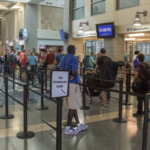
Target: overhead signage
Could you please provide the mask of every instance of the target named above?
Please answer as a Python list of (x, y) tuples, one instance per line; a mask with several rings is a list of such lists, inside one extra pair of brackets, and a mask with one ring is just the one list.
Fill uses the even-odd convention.
[(50, 85), (51, 93), (51, 98), (52, 98), (68, 97), (69, 95), (69, 71), (67, 70), (52, 70), (51, 73), (51, 87)]
[(77, 33), (77, 37), (84, 37), (97, 36), (96, 30), (91, 30), (93, 31), (88, 31), (81, 33)]
[(133, 27), (127, 28), (127, 32), (138, 31), (142, 31), (146, 30), (144, 31), (150, 30), (150, 26), (148, 27)]

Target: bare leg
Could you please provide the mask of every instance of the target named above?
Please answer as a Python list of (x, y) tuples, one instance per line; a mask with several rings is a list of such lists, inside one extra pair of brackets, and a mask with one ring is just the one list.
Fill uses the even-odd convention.
[(79, 124), (78, 113), (77, 115), (77, 110), (73, 110), (75, 120), (77, 124)]
[(106, 105), (106, 100), (107, 102), (106, 93), (107, 92), (103, 91), (101, 92), (102, 96), (102, 103), (105, 107)]
[(71, 126), (73, 117), (74, 115), (74, 110), (69, 109), (68, 113), (67, 126)]

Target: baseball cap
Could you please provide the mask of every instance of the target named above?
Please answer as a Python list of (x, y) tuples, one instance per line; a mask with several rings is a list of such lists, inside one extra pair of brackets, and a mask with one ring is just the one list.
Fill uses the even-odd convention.
[(101, 48), (100, 53), (106, 53), (106, 49), (105, 48)]
[(67, 49), (67, 52), (74, 52), (76, 48), (74, 45), (69, 45)]

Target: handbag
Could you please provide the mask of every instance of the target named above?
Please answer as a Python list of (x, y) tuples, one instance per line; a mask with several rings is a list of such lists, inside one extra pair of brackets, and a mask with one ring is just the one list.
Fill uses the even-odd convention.
[(136, 92), (136, 87), (137, 89), (136, 85), (136, 81), (135, 80), (132, 84), (132, 90), (135, 94)]

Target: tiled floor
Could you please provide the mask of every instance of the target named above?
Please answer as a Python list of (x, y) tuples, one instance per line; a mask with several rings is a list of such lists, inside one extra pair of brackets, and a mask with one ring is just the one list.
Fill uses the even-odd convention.
[[(123, 106), (123, 118), (126, 118), (128, 122), (123, 124), (113, 122), (113, 118), (118, 117), (118, 99), (111, 98), (111, 102), (108, 106), (106, 110), (102, 110), (100, 105), (100, 101), (97, 97), (93, 98), (93, 102), (90, 106), (90, 110), (78, 110), (80, 121), (89, 125), (88, 130), (84, 131), (77, 135), (66, 135), (62, 134), (62, 150), (142, 150), (142, 139), (143, 117), (137, 119), (132, 116), (133, 112), (136, 112), (136, 107), (137, 103), (136, 98), (131, 96), (130, 101), (134, 104), (130, 106)], [(30, 96), (35, 100), (28, 102), (28, 106), (32, 112), (28, 111), (28, 130), (35, 132), (35, 137), (25, 140), (18, 139), (16, 136), (17, 133), (23, 130), (23, 107), (19, 104), (15, 102), (9, 97), (9, 112), (15, 116), (14, 119), (8, 120), (0, 120), (0, 150), (56, 150), (56, 132), (51, 128), (40, 120), (39, 117), (56, 127), (56, 103), (52, 101), (45, 100), (45, 106), (49, 107), (49, 109), (45, 111), (39, 111), (35, 108), (40, 105), (40, 97), (34, 93), (30, 92)], [(11, 95), (23, 103), (23, 94), (22, 90), (18, 85), (19, 92), (11, 93), (9, 94)], [(63, 123), (66, 119), (67, 110), (63, 105), (63, 111), (62, 115)], [(0, 93), (0, 103), (5, 104), (5, 98), (3, 93)], [(5, 114), (5, 106), (0, 109), (0, 115)], [(111, 97), (113, 97), (118, 98), (118, 94), (111, 93)], [(11, 89), (13, 84), (9, 83), (9, 89)], [(150, 149), (150, 143), (148, 142), (148, 146), (147, 150)], [(4, 89), (4, 86), (1, 86), (0, 88)], [(150, 135), (150, 129), (147, 133)], [(148, 141), (150, 137), (148, 135)]]

